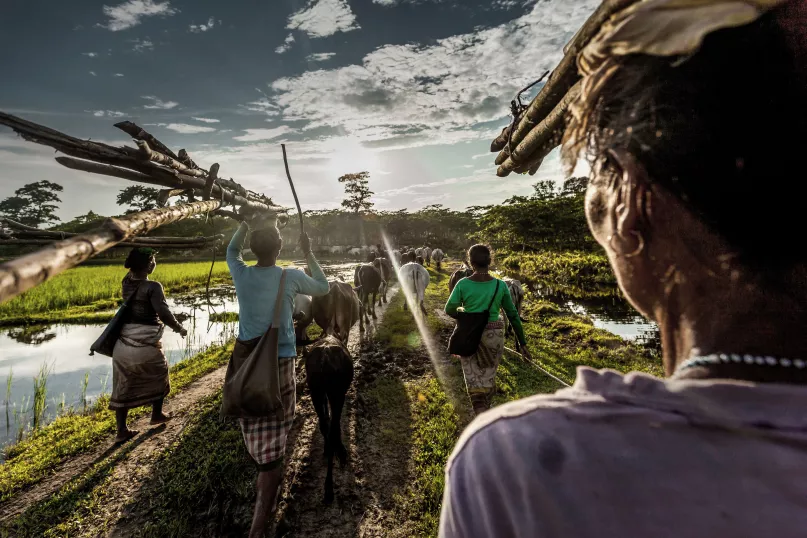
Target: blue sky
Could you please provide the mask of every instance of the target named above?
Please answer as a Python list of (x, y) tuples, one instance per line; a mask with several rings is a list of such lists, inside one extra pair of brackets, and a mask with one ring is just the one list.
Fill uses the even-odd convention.
[[(528, 193), (536, 179), (563, 179), (556, 154), (550, 157), (537, 176), (512, 176), (506, 180), (496, 178), (488, 143), (508, 120), (508, 104), (517, 90), (560, 61), (562, 48), (597, 5), (596, 0), (270, 0), (259, 1), (167, 0), (74, 0), (5, 0), (0, 8), (0, 67), (5, 77), (0, 89), (0, 109), (78, 136), (110, 143), (132, 145), (125, 134), (111, 126), (117, 121), (130, 118), (174, 149), (185, 148), (200, 165), (220, 164), (222, 177), (230, 177), (287, 205), (293, 204), (283, 168), (280, 143), (286, 143), (293, 177), (304, 209), (337, 207), (343, 192), (336, 179), (340, 174), (369, 170), (378, 209), (419, 208), (435, 202), (454, 208), (498, 202), (511, 195)], [(114, 196), (129, 182), (67, 170), (54, 163), (52, 150), (27, 143), (0, 126), (0, 199), (31, 180), (49, 179), (65, 186), (60, 217), (70, 219), (91, 209), (108, 215), (118, 212)]]

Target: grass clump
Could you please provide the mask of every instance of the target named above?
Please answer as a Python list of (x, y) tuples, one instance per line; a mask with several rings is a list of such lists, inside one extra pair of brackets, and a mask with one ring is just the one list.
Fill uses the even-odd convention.
[(209, 318), (210, 322), (219, 322), (230, 323), (239, 321), (239, 313), (235, 312), (216, 312), (211, 314)]
[[(94, 447), (115, 430), (114, 413), (107, 409), (108, 397), (101, 397), (88, 414), (67, 414), (57, 418), (46, 426), (36, 431), (28, 438), (6, 449), (6, 461), (0, 468), (0, 502), (7, 500), (17, 491), (39, 481), (64, 459), (81, 453)], [(203, 375), (227, 363), (232, 350), (232, 343), (222, 346), (213, 346), (209, 349), (171, 367), (169, 374), (172, 396)], [(149, 411), (145, 406), (132, 411), (129, 416), (137, 416)]]
[(613, 296), (618, 294), (615, 277), (605, 256), (599, 253), (579, 252), (564, 252), (545, 251), (534, 253), (500, 253), (497, 265), (501, 271), (524, 282), (528, 282), (558, 293), (574, 297), (588, 298), (596, 296)]
[(445, 482), (445, 466), (461, 430), (460, 418), (454, 406), (446, 395), (437, 379), (432, 378), (421, 384), (412, 386), (413, 398), (412, 412), (414, 417), (413, 448), (413, 482), (410, 497), (410, 513), (417, 522), (419, 532), (426, 536), (436, 536), (439, 523), (440, 510)]

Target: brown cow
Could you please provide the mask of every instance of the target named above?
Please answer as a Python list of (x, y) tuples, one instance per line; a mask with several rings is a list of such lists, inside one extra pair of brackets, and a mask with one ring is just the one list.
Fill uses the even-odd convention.
[[(342, 341), (347, 342), (351, 328), (360, 318), (360, 304), (359, 299), (352, 287), (348, 283), (333, 281), (329, 282), (330, 289), (328, 295), (312, 298), (312, 312), (314, 320), (323, 330), (323, 335), (330, 333), (337, 335)], [(363, 320), (361, 324), (363, 332)]]
[(463, 278), (470, 277), (473, 273), (473, 269), (469, 267), (465, 266), (465, 267), (457, 270), (452, 274), (449, 280), (448, 287), (449, 285), (449, 292), (451, 293), (458, 282)]

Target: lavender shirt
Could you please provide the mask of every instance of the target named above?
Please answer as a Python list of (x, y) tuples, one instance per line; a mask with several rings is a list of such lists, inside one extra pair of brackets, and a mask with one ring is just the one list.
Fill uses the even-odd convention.
[(550, 395), (539, 395), (495, 408), (475, 420), (463, 433), (449, 461), (439, 535), (444, 538), (563, 537), (719, 538), (758, 537), (807, 537), (807, 387), (779, 384), (759, 384), (721, 380), (662, 380), (639, 373), (623, 375), (613, 371), (579, 367), (575, 386)]

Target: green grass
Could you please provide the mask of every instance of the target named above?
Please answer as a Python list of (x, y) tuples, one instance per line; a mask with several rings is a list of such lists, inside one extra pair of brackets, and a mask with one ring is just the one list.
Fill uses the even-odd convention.
[[(121, 266), (89, 266), (71, 269), (11, 300), (0, 305), (0, 323), (5, 325), (33, 320), (55, 321), (54, 310), (68, 310), (70, 315), (87, 314), (101, 310), (115, 309), (121, 296), (121, 281), (128, 271)], [(180, 263), (158, 264), (157, 268), (150, 278), (162, 283), (167, 292), (177, 292), (186, 291), (202, 285), (206, 282), (210, 266), (209, 262)], [(214, 266), (212, 282), (217, 284), (230, 282), (229, 273), (225, 262), (219, 261)], [(64, 313), (56, 313), (56, 316), (64, 316)]]
[(239, 322), (239, 313), (235, 312), (217, 312), (210, 315), (209, 322), (226, 322), (224, 323)]
[(546, 251), (538, 253), (501, 253), (497, 261), (498, 270), (522, 281), (538, 285), (551, 291), (582, 298), (619, 296), (616, 280), (604, 254), (583, 252), (560, 252)]
[[(37, 482), (47, 475), (49, 471), (65, 459), (91, 449), (113, 432), (115, 428), (114, 414), (107, 408), (108, 399), (101, 397), (90, 414), (68, 414), (58, 418), (23, 441), (6, 449), (6, 462), (0, 466), (0, 502), (9, 498), (17, 491)], [(232, 349), (232, 343), (225, 346), (214, 346), (209, 349), (173, 366), (169, 372), (172, 396), (199, 377), (227, 363)], [(131, 417), (147, 412), (145, 407), (129, 413)]]

